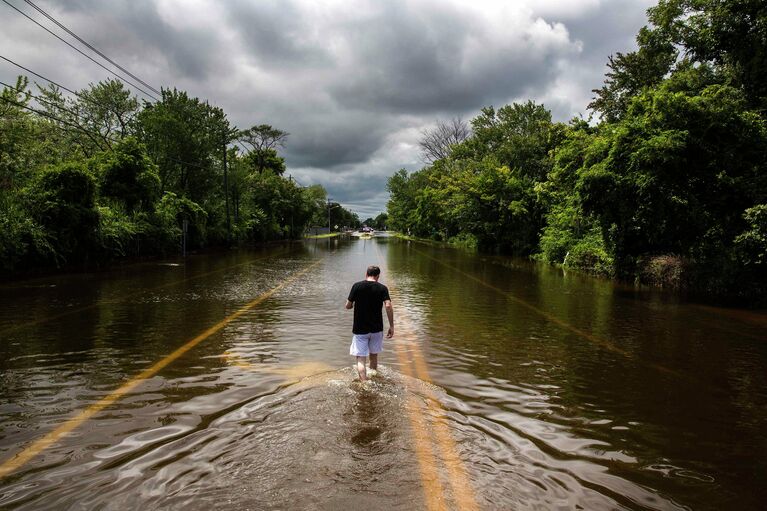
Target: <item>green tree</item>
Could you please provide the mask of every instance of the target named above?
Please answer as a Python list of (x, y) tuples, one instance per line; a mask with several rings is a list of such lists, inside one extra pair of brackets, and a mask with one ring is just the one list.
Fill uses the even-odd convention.
[[(765, 122), (754, 112), (747, 110), (744, 95), (732, 86), (710, 85), (700, 91), (678, 91), (676, 85), (687, 80), (670, 80), (658, 88), (646, 91), (633, 100), (625, 117), (620, 123), (605, 129), (609, 147), (607, 157), (581, 174), (577, 187), (585, 212), (597, 216), (614, 251), (619, 275), (632, 276), (638, 255), (673, 253), (702, 262), (719, 260), (744, 226), (743, 213), (745, 208), (764, 202), (767, 185), (764, 163), (767, 153), (767, 133)], [(690, 69), (686, 73), (698, 73), (698, 69)]]
[(140, 139), (146, 146), (151, 156), (159, 167), (162, 192), (171, 191), (178, 195), (187, 197), (198, 204), (204, 204), (215, 195), (221, 196), (223, 186), (222, 163), (224, 146), (232, 139), (232, 130), (223, 110), (202, 102), (197, 98), (191, 98), (183, 91), (162, 89), (162, 101), (152, 104), (147, 104), (138, 117)]
[(562, 264), (567, 267), (610, 276), (614, 270), (613, 259), (609, 249), (605, 244), (599, 222), (593, 217), (584, 212), (576, 186), (581, 174), (597, 163), (605, 159), (609, 148), (606, 137), (600, 132), (610, 126), (593, 127), (581, 120), (573, 120), (567, 128), (563, 142), (557, 149), (553, 168), (549, 175), (549, 180), (539, 185), (536, 190), (542, 202), (546, 204), (546, 224), (542, 231), (539, 247), (539, 257), (545, 261)]
[(259, 173), (267, 169), (271, 169), (275, 174), (283, 174), (285, 169), (284, 160), (278, 156), (276, 151), (278, 147), (284, 147), (285, 142), (289, 134), (270, 125), (262, 124), (243, 130), (238, 133), (238, 139), (243, 143), (251, 147), (250, 156), (252, 163)]
[(638, 50), (626, 54), (619, 52), (609, 57), (607, 65), (609, 69), (603, 86), (599, 89), (594, 89), (595, 97), (588, 107), (600, 113), (604, 121), (615, 122), (621, 119), (625, 113), (632, 98), (647, 89), (658, 85), (671, 70), (679, 55), (679, 50), (667, 37), (665, 31), (643, 27), (636, 38)]
[(30, 180), (34, 168), (44, 161), (41, 144), (36, 142), (40, 132), (33, 114), (23, 108), (29, 103), (31, 93), (27, 90), (28, 80), (24, 77), (18, 77), (15, 88), (4, 87), (0, 96), (0, 195), (5, 200), (10, 199), (10, 195), (23, 186)]
[(378, 215), (373, 220), (372, 224), (375, 229), (380, 230), (385, 230), (387, 226), (388, 218), (388, 214), (385, 212), (383, 212)]
[(245, 155), (244, 160), (247, 165), (251, 167), (252, 170), (260, 173), (265, 171), (269, 171), (280, 176), (284, 174), (286, 170), (286, 166), (284, 158), (280, 157), (275, 149), (266, 149), (262, 150), (256, 150), (250, 151)]
[(658, 5), (648, 10), (649, 19), (665, 37), (668, 42), (682, 49), (690, 60), (697, 63), (709, 63), (723, 70), (729, 80), (729, 84), (742, 90), (751, 108), (764, 108), (767, 104), (767, 31), (767, 4), (760, 0), (660, 0)]
[(87, 260), (95, 245), (99, 221), (99, 217), (95, 202), (96, 194), (96, 185), (95, 180), (83, 163), (74, 162), (49, 167), (37, 176), (26, 191), (32, 218), (36, 223), (44, 228), (57, 257), (56, 264), (65, 261), (76, 262), (80, 260)]
[(117, 144), (112, 151), (108, 153), (100, 166), (100, 192), (102, 197), (110, 198), (121, 204), (128, 213), (138, 210), (149, 211), (154, 208), (154, 203), (159, 199), (160, 185), (160, 180), (157, 168), (151, 161), (147, 155), (144, 147), (133, 137), (128, 137)]

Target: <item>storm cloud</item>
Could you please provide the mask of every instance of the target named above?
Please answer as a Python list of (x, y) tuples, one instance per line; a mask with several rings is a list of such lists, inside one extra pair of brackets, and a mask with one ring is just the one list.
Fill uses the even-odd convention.
[[(366, 218), (386, 209), (386, 178), (400, 168), (420, 168), (417, 141), (421, 130), (451, 116), (474, 117), (482, 107), (532, 99), (544, 103), (559, 121), (584, 114), (594, 88), (601, 86), (608, 55), (634, 48), (634, 36), (645, 20), (649, 0), (550, 0), (496, 1), (399, 0), (350, 2), (284, 1), (138, 0), (121, 2), (40, 0), (39, 5), (81, 36), (154, 87), (177, 87), (223, 108), (237, 127), (267, 123), (291, 133), (284, 151), (289, 173), (304, 185), (319, 183), (327, 187), (330, 196)], [(71, 88), (81, 88), (110, 75), (3, 4), (0, 53)], [(2, 62), (0, 73), (3, 81), (11, 82), (19, 71)], [(37, 20), (43, 19), (21, 0), (8, 0)]]

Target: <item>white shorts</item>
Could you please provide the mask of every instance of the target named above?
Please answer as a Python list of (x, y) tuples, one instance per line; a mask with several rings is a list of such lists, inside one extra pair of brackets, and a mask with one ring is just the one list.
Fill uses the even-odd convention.
[(383, 331), (364, 334), (354, 334), (352, 340), (350, 348), (350, 355), (355, 356), (367, 356), (371, 354), (377, 354), (381, 352), (383, 347)]

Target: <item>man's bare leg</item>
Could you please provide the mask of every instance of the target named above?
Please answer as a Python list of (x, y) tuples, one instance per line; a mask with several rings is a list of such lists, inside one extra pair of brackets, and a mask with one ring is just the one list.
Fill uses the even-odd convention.
[[(361, 383), (367, 380), (366, 373), (366, 369), (365, 365), (366, 361), (366, 357), (362, 356), (357, 356), (356, 358), (357, 362), (356, 366), (359, 376)], [(372, 355), (371, 357), (371, 369), (372, 367)]]
[(371, 352), (370, 357), (370, 370), (368, 374), (370, 378), (377, 376), (377, 366), (378, 358), (377, 354), (372, 354)]

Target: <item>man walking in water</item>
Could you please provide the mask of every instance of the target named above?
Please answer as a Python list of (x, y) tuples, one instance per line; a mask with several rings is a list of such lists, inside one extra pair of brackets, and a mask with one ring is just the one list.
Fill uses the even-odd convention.
[(383, 347), (383, 321), (381, 308), (385, 306), (389, 327), (386, 337), (391, 338), (394, 334), (394, 325), (393, 310), (388, 289), (385, 285), (378, 283), (381, 269), (377, 266), (369, 266), (366, 271), (366, 279), (355, 283), (352, 287), (345, 305), (346, 309), (354, 309), (353, 335), (349, 354), (356, 357), (356, 365), (361, 383), (366, 381), (366, 356), (370, 356), (371, 377), (376, 374), (379, 354)]

